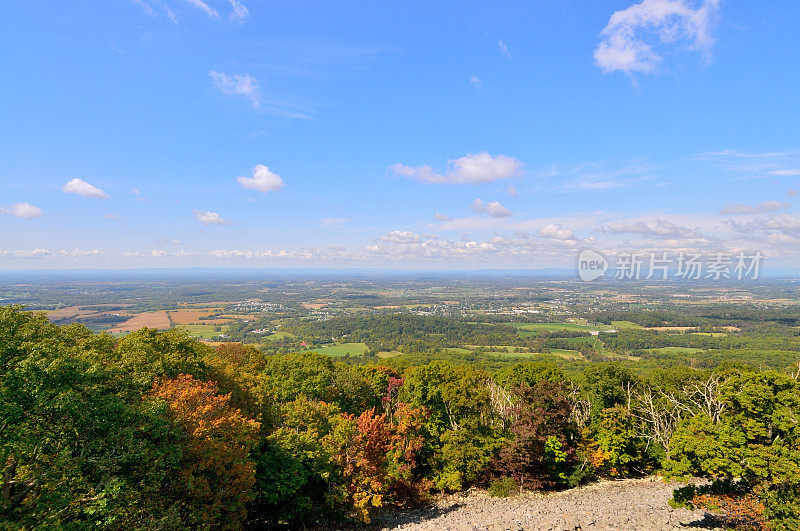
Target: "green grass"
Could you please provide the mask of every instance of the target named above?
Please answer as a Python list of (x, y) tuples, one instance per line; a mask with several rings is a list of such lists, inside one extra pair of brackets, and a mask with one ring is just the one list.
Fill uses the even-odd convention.
[(354, 356), (360, 356), (366, 353), (369, 349), (365, 343), (337, 343), (335, 344), (321, 346), (323, 347), (314, 348), (313, 351), (332, 356), (343, 356), (347, 355)]
[(660, 347), (662, 348), (651, 349), (650, 348), (651, 352), (662, 354), (695, 354), (704, 351), (700, 348), (686, 347)]
[(520, 331), (532, 332), (541, 331), (587, 331), (598, 330), (600, 331), (613, 329), (608, 325), (599, 324), (595, 325), (589, 324), (567, 323), (506, 323), (507, 325), (516, 327)]
[(263, 338), (266, 341), (277, 341), (285, 339), (295, 339), (296, 337), (293, 333), (278, 331)]
[(382, 351), (377, 353), (377, 357), (385, 359), (386, 358), (390, 358), (402, 355), (402, 352), (396, 351)]
[[(186, 331), (190, 336), (201, 339), (211, 339), (227, 332), (229, 329), (229, 325), (210, 325), (179, 325), (175, 327)], [(220, 331), (215, 330), (218, 326), (220, 327)]]
[(643, 328), (639, 325), (630, 321), (611, 321), (612, 327), (617, 330), (630, 329), (640, 329)]

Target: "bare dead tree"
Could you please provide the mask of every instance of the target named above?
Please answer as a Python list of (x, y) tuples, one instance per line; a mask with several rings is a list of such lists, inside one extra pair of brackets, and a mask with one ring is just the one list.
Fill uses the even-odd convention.
[(696, 381), (684, 387), (684, 398), (688, 401), (684, 405), (684, 409), (688, 409), (689, 412), (702, 412), (709, 416), (715, 424), (719, 422), (721, 414), (724, 409), (725, 405), (719, 396), (719, 388), (722, 382), (718, 375), (711, 375), (704, 381)]
[(669, 459), (669, 442), (675, 430), (683, 417), (684, 409), (678, 405), (679, 401), (674, 397), (660, 390), (655, 390), (649, 386), (634, 395), (632, 407), (632, 413), (640, 422), (639, 428), (641, 437), (647, 441), (647, 447), (654, 443), (661, 444), (665, 448)]
[(794, 380), (800, 379), (800, 358), (796, 363), (796, 365), (790, 373), (790, 375)]
[(516, 416), (516, 409), (517, 401), (512, 393), (507, 390), (490, 379), (487, 384), (490, 394), (491, 406), (496, 415), (501, 419), (502, 427), (504, 430), (509, 423), (514, 421)]
[(579, 428), (583, 428), (588, 425), (591, 419), (592, 409), (591, 402), (582, 395), (581, 387), (573, 382), (571, 382), (570, 385), (569, 399), (571, 404), (571, 416), (573, 421), (577, 424)]

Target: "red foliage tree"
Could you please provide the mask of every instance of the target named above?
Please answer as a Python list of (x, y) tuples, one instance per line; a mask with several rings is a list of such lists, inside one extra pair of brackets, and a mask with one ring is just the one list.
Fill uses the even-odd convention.
[(185, 430), (187, 437), (185, 452), (181, 460), (178, 477), (173, 483), (175, 498), (180, 500), (179, 508), (185, 521), (197, 527), (208, 527), (233, 528), (238, 527), (245, 517), (246, 505), (250, 498), (255, 478), (254, 464), (249, 458), (250, 449), (257, 441), (259, 423), (247, 418), (237, 409), (230, 406), (230, 395), (219, 395), (216, 384), (196, 380), (189, 375), (181, 374), (177, 378), (157, 381), (152, 391), (152, 396), (165, 402), (172, 419)]

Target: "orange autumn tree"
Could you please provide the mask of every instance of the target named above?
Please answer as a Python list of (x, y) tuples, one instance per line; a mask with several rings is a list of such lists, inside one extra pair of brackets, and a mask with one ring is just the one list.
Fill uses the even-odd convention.
[(184, 429), (187, 436), (186, 448), (179, 467), (178, 476), (173, 484), (184, 520), (197, 527), (237, 528), (246, 517), (246, 506), (252, 495), (252, 488), (255, 482), (255, 467), (248, 454), (258, 438), (259, 423), (245, 417), (240, 410), (230, 406), (230, 394), (219, 395), (217, 384), (196, 380), (191, 375), (181, 374), (174, 379), (163, 379), (156, 382), (152, 391), (152, 396), (164, 401), (173, 420)]

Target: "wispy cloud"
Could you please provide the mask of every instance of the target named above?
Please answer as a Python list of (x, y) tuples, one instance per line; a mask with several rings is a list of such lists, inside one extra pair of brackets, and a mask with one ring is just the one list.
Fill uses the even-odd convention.
[(237, 0), (228, 0), (231, 5), (231, 12), (229, 18), (234, 21), (239, 23), (243, 23), (249, 16), (249, 11), (245, 5), (241, 2)]
[[(228, 5), (230, 10), (226, 18), (237, 23), (243, 23), (249, 16), (249, 11), (242, 1), (238, 0), (228, 0), (211, 2), (204, 0), (132, 0), (135, 4), (139, 6), (146, 15), (154, 19), (158, 18), (158, 14), (164, 14), (173, 22), (177, 24), (178, 20), (176, 13), (184, 6), (189, 6), (204, 13), (209, 19), (216, 20), (222, 20), (223, 18), (220, 13), (219, 9)], [(221, 7), (214, 7), (216, 5)]]
[(244, 96), (250, 100), (254, 107), (258, 108), (260, 105), (260, 86), (258, 80), (247, 74), (234, 74), (230, 75), (216, 70), (210, 70), (209, 75), (217, 89), (225, 95), (235, 96), (239, 95)]
[(337, 218), (328, 217), (320, 219), (320, 226), (326, 228), (335, 227), (340, 226), (347, 222), (347, 218)]
[(726, 205), (721, 211), (721, 214), (745, 215), (758, 214), (773, 212), (789, 208), (792, 204), (776, 201), (765, 201), (756, 205), (752, 205), (740, 203)]
[(469, 79), (469, 83), (473, 85), (476, 88), (480, 88), (482, 87), (482, 83), (481, 79), (477, 76), (476, 75), (472, 75)]
[(91, 197), (96, 198), (107, 199), (110, 197), (99, 188), (79, 178), (74, 178), (69, 181), (61, 188), (64, 193), (72, 193), (80, 195), (84, 197)]
[(700, 53), (705, 60), (709, 60), (714, 40), (710, 34), (720, 0), (703, 0), (696, 9), (688, 0), (644, 0), (625, 9), (615, 12), (601, 33), (601, 40), (594, 53), (595, 64), (606, 73), (620, 71), (628, 75), (653, 73), (663, 64), (664, 55), (672, 52), (691, 51)]
[(522, 163), (515, 158), (502, 155), (493, 156), (486, 152), (475, 154), (470, 154), (455, 160), (449, 161), (450, 170), (443, 174), (435, 173), (430, 166), (422, 166), (414, 167), (402, 164), (395, 164), (389, 167), (389, 172), (395, 175), (430, 183), (439, 184), (480, 184), (513, 177), (520, 176), (522, 172)]
[(510, 59), (513, 57), (512, 56), (506, 44), (500, 39), (498, 39), (497, 44), (501, 52), (506, 58)]

